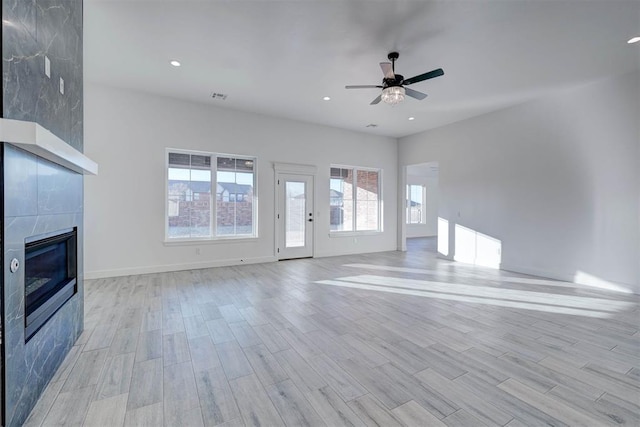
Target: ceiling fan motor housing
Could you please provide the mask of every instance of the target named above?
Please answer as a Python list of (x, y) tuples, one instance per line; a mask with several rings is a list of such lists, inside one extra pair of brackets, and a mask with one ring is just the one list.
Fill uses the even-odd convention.
[(384, 87), (402, 86), (402, 84), (404, 79), (403, 75), (395, 74), (395, 78), (383, 78), (383, 82), (382, 82)]

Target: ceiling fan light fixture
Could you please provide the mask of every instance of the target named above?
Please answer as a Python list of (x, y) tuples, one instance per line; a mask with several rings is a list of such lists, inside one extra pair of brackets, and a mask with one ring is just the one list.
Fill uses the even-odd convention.
[(405, 89), (400, 86), (393, 86), (389, 87), (383, 89), (381, 97), (382, 101), (393, 106), (398, 104), (405, 100)]

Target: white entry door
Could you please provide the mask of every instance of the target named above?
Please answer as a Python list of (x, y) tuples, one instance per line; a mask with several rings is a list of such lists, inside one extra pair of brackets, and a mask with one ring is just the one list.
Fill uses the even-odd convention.
[(278, 242), (277, 253), (278, 259), (287, 259), (313, 257), (313, 251), (314, 213), (313, 206), (313, 175), (278, 173), (277, 178), (278, 202), (276, 217), (278, 228)]

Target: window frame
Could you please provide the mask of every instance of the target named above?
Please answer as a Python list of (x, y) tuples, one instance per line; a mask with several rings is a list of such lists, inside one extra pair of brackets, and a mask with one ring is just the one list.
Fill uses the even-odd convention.
[[(258, 239), (258, 178), (257, 156), (212, 152), (174, 148), (165, 148), (165, 168), (164, 172), (165, 178), (164, 206), (165, 204), (164, 227), (164, 245), (194, 244), (207, 243), (218, 243), (228, 241), (254, 241)], [(208, 156), (211, 158), (211, 186), (210, 197), (211, 201), (210, 208), (210, 235), (203, 237), (169, 237), (169, 201), (169, 153)], [(216, 235), (217, 229), (217, 187), (218, 183), (217, 174), (217, 159), (221, 157), (248, 160), (253, 161), (253, 181), (252, 208), (252, 233), (239, 235), (226, 235), (220, 236)]]
[[(341, 230), (332, 230), (329, 226), (329, 237), (343, 237), (357, 235), (378, 234), (383, 233), (383, 193), (383, 170), (380, 168), (357, 166), (331, 163), (329, 167), (329, 187), (332, 178), (331, 173), (331, 168), (346, 169), (352, 169), (354, 179), (352, 195), (353, 212), (352, 219), (352, 229), (347, 231)], [(357, 230), (357, 211), (358, 207), (357, 192), (357, 177), (358, 171), (374, 172), (378, 173), (378, 193), (377, 207), (378, 211), (377, 220), (377, 228), (374, 230)], [(329, 192), (328, 202), (330, 210), (331, 207), (331, 198)]]
[[(405, 220), (406, 224), (411, 226), (416, 225), (422, 225), (426, 224), (426, 193), (427, 187), (423, 184), (406, 184), (406, 203)], [(420, 212), (420, 222), (411, 222), (411, 186), (416, 187), (421, 187), (422, 201), (422, 206)]]

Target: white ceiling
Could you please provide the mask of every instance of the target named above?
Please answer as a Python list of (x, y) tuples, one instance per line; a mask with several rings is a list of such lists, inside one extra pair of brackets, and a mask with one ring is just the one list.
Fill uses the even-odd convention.
[[(629, 45), (625, 41), (640, 33), (640, 1), (521, 0), (429, 1), (203, 1), (85, 0), (85, 80), (228, 108), (395, 137), (404, 136), (530, 100), (561, 88), (640, 69), (640, 43)], [(345, 84), (380, 84), (383, 76), (378, 64), (392, 51), (401, 53), (395, 69), (406, 78), (437, 68), (444, 68), (445, 76), (414, 84), (411, 88), (430, 94), (423, 102), (408, 97), (400, 106), (368, 105), (379, 93), (376, 89), (345, 90)], [(212, 91), (229, 95), (226, 101), (210, 99)], [(179, 69), (169, 65), (170, 58), (183, 62)], [(364, 128), (371, 123), (379, 125), (374, 128)]]

